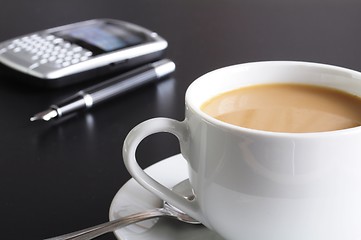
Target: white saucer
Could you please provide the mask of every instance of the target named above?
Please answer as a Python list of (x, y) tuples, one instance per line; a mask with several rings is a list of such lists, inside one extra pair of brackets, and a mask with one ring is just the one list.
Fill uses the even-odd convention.
[[(186, 239), (191, 240), (201, 239), (216, 240), (223, 239), (215, 233), (200, 225), (191, 225), (167, 218), (159, 218), (145, 221), (116, 230), (114, 233), (118, 239), (125, 240), (182, 240)], [(110, 206), (109, 218), (112, 220), (134, 213), (162, 206), (162, 201), (137, 183), (134, 179), (130, 179), (116, 194)], [(146, 172), (151, 176), (164, 185), (170, 188), (188, 177), (187, 172), (187, 164), (182, 156), (178, 154), (161, 161), (147, 168)]]

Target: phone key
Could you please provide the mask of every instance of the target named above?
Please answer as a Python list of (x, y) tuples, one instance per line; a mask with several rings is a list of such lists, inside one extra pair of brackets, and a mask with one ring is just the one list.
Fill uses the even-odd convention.
[(16, 53), (21, 51), (21, 48), (19, 47), (17, 47), (12, 50)]
[(21, 40), (26, 41), (30, 39), (28, 36), (25, 36), (24, 38), (23, 36)]
[(73, 64), (75, 64), (79, 62), (79, 59), (72, 59), (71, 62)]
[(89, 51), (87, 51), (84, 53), (84, 57), (85, 56), (89, 57), (93, 55), (93, 53)]
[(63, 63), (63, 59), (58, 59), (54, 62), (58, 64), (59, 64)]
[(41, 43), (43, 44), (42, 45), (47, 47), (52, 46), (54, 45), (50, 42), (46, 41), (45, 41)]
[(40, 62), (40, 64), (45, 64), (49, 61), (46, 59), (41, 59)]
[(35, 34), (33, 34), (29, 37), (32, 39), (38, 39), (39, 37), (39, 35)]
[(59, 44), (64, 42), (64, 40), (60, 38), (55, 38), (52, 42), (55, 44)]
[(72, 49), (74, 52), (79, 52), (83, 50), (83, 48), (79, 46), (77, 46)]
[(24, 49), (29, 52), (34, 48), (32, 46), (28, 46)]
[(57, 59), (56, 56), (50, 56), (49, 59), (50, 62), (52, 62), (56, 60)]
[(61, 66), (66, 67), (70, 65), (70, 62), (66, 61), (61, 64), (63, 65)]
[(33, 69), (39, 66), (39, 63), (35, 63), (31, 65), (30, 64), (29, 69)]
[(55, 36), (53, 35), (49, 35), (45, 37), (45, 39), (50, 41), (55, 39)]
[(17, 46), (14, 44), (10, 44), (8, 47), (8, 49), (13, 49)]
[(46, 51), (48, 48), (45, 46), (43, 45), (39, 48), (43, 51)]
[(35, 61), (39, 59), (39, 56), (37, 55), (35, 55), (30, 58)]
[(82, 61), (84, 61), (88, 59), (88, 57), (87, 56), (83, 56), (79, 59)]

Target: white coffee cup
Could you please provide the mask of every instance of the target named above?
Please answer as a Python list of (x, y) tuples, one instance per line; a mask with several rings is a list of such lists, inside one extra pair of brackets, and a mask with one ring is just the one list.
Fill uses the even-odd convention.
[[(163, 118), (157, 118), (146, 121), (135, 127), (126, 138), (123, 149), (123, 156), (126, 167), (131, 174), (142, 186), (195, 218), (227, 239), (240, 240), (361, 240), (361, 127), (326, 132), (308, 133), (277, 133), (244, 128), (228, 124), (211, 117), (200, 110), (200, 105), (218, 94), (245, 86), (266, 83), (301, 83), (331, 87), (361, 96), (361, 73), (340, 67), (313, 63), (279, 61), (249, 63), (232, 66), (216, 70), (201, 76), (190, 85), (186, 93), (186, 116), (184, 122)], [(182, 154), (188, 163), (190, 181), (195, 193), (195, 200), (191, 202), (179, 196), (150, 177), (141, 169), (136, 160), (135, 153), (137, 146), (146, 137), (157, 132), (169, 132), (178, 137)]]

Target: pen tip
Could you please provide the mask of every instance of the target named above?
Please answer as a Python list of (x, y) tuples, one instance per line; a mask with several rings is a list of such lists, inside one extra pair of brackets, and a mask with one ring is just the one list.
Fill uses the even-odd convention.
[(53, 109), (48, 109), (48, 110), (35, 114), (34, 116), (30, 118), (30, 121), (35, 121), (40, 120), (49, 121), (49, 120), (58, 116), (57, 111)]

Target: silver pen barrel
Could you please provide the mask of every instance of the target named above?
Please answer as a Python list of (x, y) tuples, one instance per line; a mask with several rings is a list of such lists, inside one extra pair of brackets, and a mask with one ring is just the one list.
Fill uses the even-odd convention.
[(154, 82), (171, 73), (175, 70), (175, 64), (171, 61), (167, 59), (165, 59), (146, 65), (125, 73), (119, 76), (110, 79), (106, 81), (81, 91), (57, 104), (52, 105), (48, 110), (39, 113), (33, 116), (30, 120), (32, 121), (39, 120), (43, 120), (47, 121), (53, 118), (62, 116), (83, 109), (92, 107), (94, 105), (109, 99), (115, 96), (119, 95), (149, 83)]
[(84, 94), (88, 94), (92, 99), (94, 104), (104, 101), (114, 96), (122, 94), (128, 91), (152, 82), (158, 81), (161, 78), (169, 74), (175, 70), (175, 65), (171, 60), (164, 59), (151, 64), (146, 65), (132, 71), (130, 71), (118, 77), (116, 77), (98, 85), (84, 90)]

